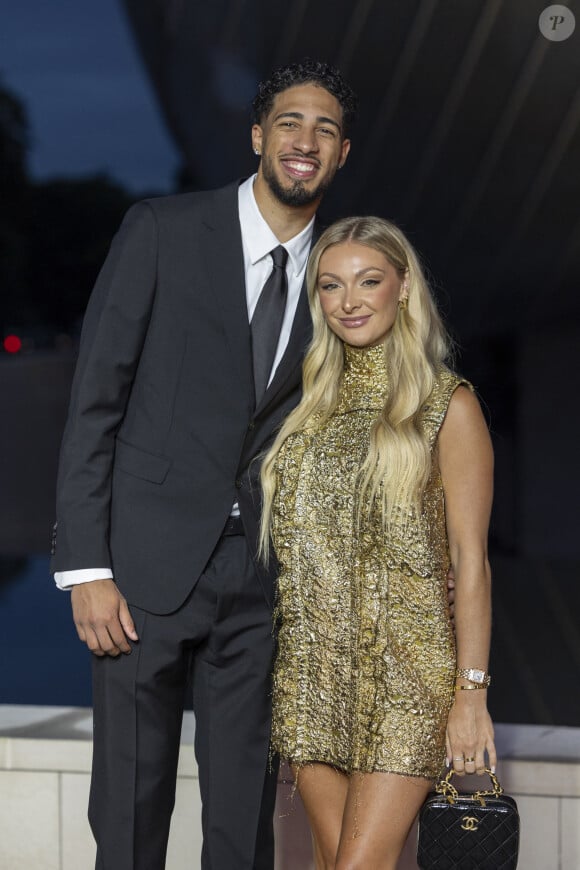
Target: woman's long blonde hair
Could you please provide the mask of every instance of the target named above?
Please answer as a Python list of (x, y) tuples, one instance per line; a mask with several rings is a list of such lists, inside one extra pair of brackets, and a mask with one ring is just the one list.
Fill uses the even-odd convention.
[(262, 465), (263, 508), (260, 538), (260, 552), (266, 558), (268, 554), (272, 506), (276, 485), (276, 458), (281, 447), (288, 437), (308, 425), (322, 425), (336, 408), (344, 362), (343, 344), (327, 324), (319, 301), (318, 278), (320, 258), (329, 247), (349, 242), (366, 245), (382, 253), (395, 269), (408, 288), (407, 308), (399, 308), (394, 324), (384, 341), (385, 363), (389, 376), (389, 387), (384, 406), (372, 427), (369, 450), (359, 474), (359, 504), (370, 505), (377, 494), (381, 492), (383, 519), (386, 528), (398, 517), (405, 517), (411, 509), (419, 510), (431, 469), (430, 449), (420, 423), (421, 410), (433, 388), (436, 375), (450, 352), (450, 344), (417, 256), (411, 244), (399, 228), (386, 220), (373, 216), (345, 218), (330, 226), (321, 236), (311, 253), (307, 269), (308, 296), (313, 325), (313, 337), (303, 364), (303, 395), (301, 401), (284, 422)]

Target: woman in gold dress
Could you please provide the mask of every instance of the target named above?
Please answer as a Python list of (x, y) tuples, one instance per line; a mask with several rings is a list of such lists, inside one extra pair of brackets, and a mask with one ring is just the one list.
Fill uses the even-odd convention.
[[(481, 773), (496, 761), (492, 724), (487, 710), (488, 660), (490, 633), (490, 571), (487, 556), (487, 533), (492, 495), (492, 451), (485, 421), (470, 384), (445, 367), (449, 344), (414, 250), (399, 228), (376, 217), (343, 219), (325, 231), (311, 254), (307, 282), (315, 333), (304, 363), (304, 398), (284, 424), (263, 465), (264, 508), (261, 549), (266, 556), (270, 532), (280, 566), (278, 607), (279, 641), (274, 673), (272, 747), (291, 764), (311, 824), (317, 870), (394, 870), (414, 817), (445, 762), (459, 773)], [(450, 619), (445, 582), (450, 564), (455, 574), (455, 633)]]

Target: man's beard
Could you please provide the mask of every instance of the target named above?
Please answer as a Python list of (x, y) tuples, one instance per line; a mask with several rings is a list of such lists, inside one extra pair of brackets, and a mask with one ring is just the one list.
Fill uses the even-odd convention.
[(284, 205), (295, 207), (305, 206), (316, 202), (324, 196), (332, 181), (332, 176), (323, 179), (317, 187), (311, 190), (307, 189), (301, 180), (294, 180), (290, 188), (283, 187), (277, 178), (274, 172), (272, 162), (269, 158), (263, 155), (261, 167), (263, 176), (270, 189), (276, 198)]

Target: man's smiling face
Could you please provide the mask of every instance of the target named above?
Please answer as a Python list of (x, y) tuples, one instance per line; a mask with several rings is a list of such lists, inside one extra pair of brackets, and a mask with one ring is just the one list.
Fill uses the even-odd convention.
[(252, 140), (254, 148), (261, 154), (260, 174), (276, 198), (285, 205), (298, 207), (318, 202), (329, 186), (338, 168), (344, 164), (350, 148), (350, 141), (342, 138), (342, 110), (339, 101), (323, 87), (310, 83), (290, 87), (276, 96), (270, 113), (262, 124), (252, 127)]

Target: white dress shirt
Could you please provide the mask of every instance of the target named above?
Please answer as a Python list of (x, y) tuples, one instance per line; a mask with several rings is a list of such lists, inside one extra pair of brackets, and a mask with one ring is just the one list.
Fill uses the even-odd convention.
[[(281, 244), (261, 214), (253, 192), (254, 175), (239, 186), (238, 199), (238, 208), (243, 249), (248, 320), (250, 322), (261, 291), (273, 268), (273, 262), (269, 252)], [(286, 267), (288, 290), (286, 306), (277, 349), (269, 379), (270, 383), (287, 346), (305, 274), (312, 237), (314, 216), (307, 226), (297, 235), (283, 244), (288, 253), (288, 259)], [(86, 568), (55, 573), (54, 578), (58, 588), (65, 590), (75, 585), (96, 580), (114, 578), (110, 568)], [(234, 503), (232, 515), (239, 514), (238, 506)]]

